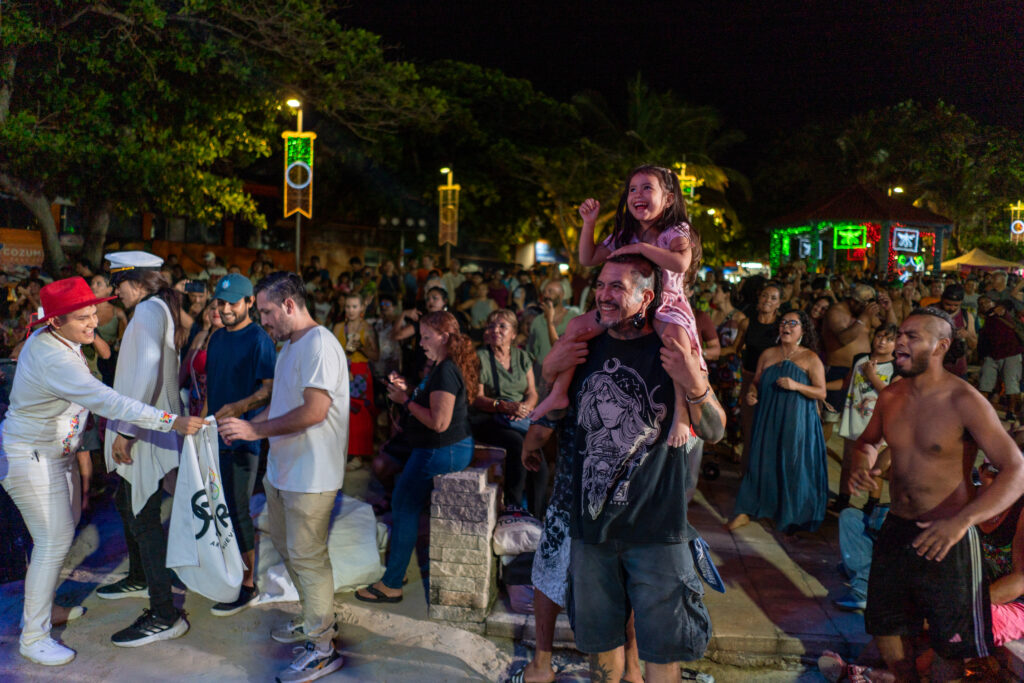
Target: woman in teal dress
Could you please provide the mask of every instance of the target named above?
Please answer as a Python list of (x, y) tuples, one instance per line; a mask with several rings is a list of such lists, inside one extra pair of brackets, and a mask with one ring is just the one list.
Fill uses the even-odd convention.
[(824, 368), (816, 352), (817, 340), (814, 328), (806, 313), (796, 311), (785, 314), (779, 321), (779, 344), (766, 350), (759, 359), (754, 381), (745, 399), (749, 405), (757, 405), (748, 470), (740, 486), (730, 530), (740, 528), (752, 519), (769, 518), (775, 520), (776, 528), (786, 533), (802, 530), (814, 531), (824, 519), (828, 490), (826, 451), (817, 403), (825, 398), (825, 381)]

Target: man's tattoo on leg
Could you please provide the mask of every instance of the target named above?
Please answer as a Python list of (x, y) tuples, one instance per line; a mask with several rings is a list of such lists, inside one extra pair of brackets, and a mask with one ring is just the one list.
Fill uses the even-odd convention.
[(591, 681), (594, 683), (612, 683), (612, 671), (603, 666), (601, 662), (598, 654), (592, 654), (590, 658)]

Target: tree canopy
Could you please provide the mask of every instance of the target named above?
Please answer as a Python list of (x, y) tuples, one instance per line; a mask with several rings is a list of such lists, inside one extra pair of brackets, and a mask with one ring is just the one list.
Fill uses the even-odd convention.
[(116, 208), (130, 213), (147, 210), (211, 221), (236, 214), (259, 224), (265, 220), (244, 191), (237, 171), (269, 153), (282, 128), (279, 102), (296, 93), (326, 117), (367, 143), (412, 121), (434, 120), (443, 112), (441, 99), (419, 86), (413, 66), (388, 60), (377, 36), (364, 31), (344, 29), (328, 17), (328, 7), (319, 0), (263, 2), (248, 0), (116, 0), (109, 2), (60, 2), (56, 0), (18, 0), (4, 4), (0, 32), (0, 188), (16, 197), (33, 213), (41, 228), (49, 271), (54, 273), (64, 260), (50, 206), (59, 197), (81, 204), (94, 219), (86, 246), (102, 250), (106, 217)]

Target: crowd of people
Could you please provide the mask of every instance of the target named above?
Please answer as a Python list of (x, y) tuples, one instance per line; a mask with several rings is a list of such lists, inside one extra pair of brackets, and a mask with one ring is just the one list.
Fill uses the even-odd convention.
[[(35, 544), (26, 580), (21, 654), (38, 664), (65, 665), (76, 653), (50, 635), (51, 625), (82, 616), (52, 603), (79, 514), (113, 482), (128, 549), (128, 576), (97, 589), (100, 598), (148, 597), (149, 606), (130, 626), (112, 635), (113, 645), (135, 647), (186, 634), (189, 621), (173, 603), (159, 508), (178, 462), (182, 439), (216, 418), (223, 489), (246, 569), (236, 601), (214, 604), (212, 614), (229, 617), (255, 604), (255, 532), (247, 510), (255, 490), (266, 491), (271, 539), (299, 593), (303, 613), (270, 633), (277, 642), (305, 644), (279, 681), (310, 681), (340, 668), (327, 533), (335, 498), (347, 471), (370, 467), (383, 492), (375, 507), (392, 511), (390, 548), (382, 580), (355, 592), (363, 602), (398, 603), (434, 476), (467, 468), (478, 444), (504, 450), (502, 510), (542, 518), (544, 531), (534, 561), (537, 654), (511, 681), (550, 682), (554, 618), (566, 608), (596, 678), (641, 680), (640, 659), (648, 681), (678, 680), (679, 662), (701, 658), (712, 630), (692, 549), (699, 534), (685, 518), (705, 448), (739, 465), (743, 475), (728, 529), (764, 519), (785, 535), (812, 531), (836, 513), (851, 591), (835, 601), (843, 609), (863, 609), (887, 667), (867, 671), (828, 652), (822, 667), (875, 680), (908, 680), (914, 675), (911, 639), (927, 626), (935, 670), (944, 676), (998, 644), (1023, 636), (1024, 568), (1016, 550), (1024, 487), (1024, 461), (1014, 438), (1021, 418), (1024, 280), (1001, 272), (891, 275), (810, 273), (801, 261), (736, 281), (701, 263), (700, 235), (690, 226), (676, 175), (667, 169), (645, 165), (625, 179), (612, 235), (595, 243), (598, 202), (583, 201), (579, 270), (564, 274), (555, 266), (483, 268), (453, 259), (439, 268), (431, 256), (370, 266), (355, 258), (335, 277), (313, 255), (301, 273), (281, 272), (259, 257), (246, 270), (209, 256), (197, 274), (145, 252), (112, 252), (101, 265), (80, 261), (48, 283), (35, 268), (13, 283), (1, 305), (4, 354), (16, 368), (3, 427), (4, 488), (21, 513)], [(827, 457), (842, 463), (838, 492), (829, 492)], [(976, 488), (969, 477), (979, 448), (984, 454)], [(828, 447), (837, 424), (841, 453)], [(916, 566), (909, 590), (906, 566)]]

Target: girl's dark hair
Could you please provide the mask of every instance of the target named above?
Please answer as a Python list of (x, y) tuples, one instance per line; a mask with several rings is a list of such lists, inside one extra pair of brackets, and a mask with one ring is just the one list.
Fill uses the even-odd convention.
[(896, 325), (891, 323), (881, 325), (875, 329), (874, 336), (887, 336), (895, 338), (898, 334), (900, 328)]
[(627, 176), (615, 215), (615, 231), (613, 241), (614, 249), (630, 244), (634, 238), (639, 240), (642, 231), (639, 223), (629, 211), (628, 200), (631, 181), (638, 174), (653, 175), (659, 179), (663, 191), (674, 198), (672, 204), (665, 209), (655, 222), (654, 227), (658, 235), (671, 227), (684, 223), (689, 226), (691, 247), (691, 263), (685, 274), (685, 284), (692, 286), (701, 263), (702, 255), (701, 239), (697, 228), (690, 224), (685, 202), (677, 176), (671, 169), (647, 164), (635, 168)]
[(446, 311), (437, 311), (422, 316), (419, 322), (420, 326), (427, 326), (443, 334), (448, 334), (449, 338), (446, 347), (448, 355), (458, 368), (462, 375), (467, 394), (467, 402), (477, 395), (480, 369), (480, 362), (476, 354), (472, 341), (468, 336), (461, 333), (458, 323), (454, 315)]
[(162, 300), (169, 308), (174, 325), (174, 339), (176, 348), (181, 349), (187, 340), (188, 330), (185, 330), (181, 322), (181, 293), (172, 288), (165, 276), (161, 272), (154, 270), (135, 269), (124, 272), (119, 281), (131, 281), (140, 286), (147, 295), (156, 297)]
[(803, 333), (802, 337), (800, 341), (800, 345), (816, 353), (819, 351), (819, 342), (817, 332), (813, 322), (805, 311), (799, 309), (791, 311), (779, 316), (779, 322), (787, 315), (795, 315), (798, 317)]

